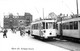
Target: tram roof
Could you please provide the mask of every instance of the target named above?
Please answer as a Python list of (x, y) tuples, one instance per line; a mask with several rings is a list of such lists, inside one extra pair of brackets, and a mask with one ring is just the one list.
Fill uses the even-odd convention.
[(44, 22), (56, 22), (56, 20), (50, 20), (46, 19), (48, 20), (43, 20), (35, 21), (30, 24), (32, 24)]
[(73, 18), (60, 21), (57, 23), (61, 23), (62, 21), (62, 23), (69, 22), (76, 21), (80, 21), (80, 17), (75, 17), (77, 18)]

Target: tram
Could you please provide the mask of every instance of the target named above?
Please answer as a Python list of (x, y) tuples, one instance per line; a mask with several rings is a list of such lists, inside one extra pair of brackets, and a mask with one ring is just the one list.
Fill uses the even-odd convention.
[(31, 23), (31, 30), (30, 31), (32, 36), (44, 39), (50, 39), (48, 38), (52, 39), (56, 37), (56, 20), (50, 19), (46, 19), (37, 21)]
[(76, 17), (76, 18), (65, 19), (61, 21), (57, 22), (58, 27), (57, 30), (57, 37), (61, 37), (66, 38), (72, 40), (76, 40), (74, 41), (79, 40), (80, 40), (80, 17)]

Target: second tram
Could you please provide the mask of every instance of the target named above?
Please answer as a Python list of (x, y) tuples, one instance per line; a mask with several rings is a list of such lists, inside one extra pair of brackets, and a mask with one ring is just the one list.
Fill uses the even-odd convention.
[(57, 36), (60, 37), (61, 37), (73, 40), (80, 40), (80, 17), (76, 17), (78, 18), (73, 18), (65, 20), (64, 20), (57, 22), (58, 26), (57, 30), (59, 30), (57, 32)]

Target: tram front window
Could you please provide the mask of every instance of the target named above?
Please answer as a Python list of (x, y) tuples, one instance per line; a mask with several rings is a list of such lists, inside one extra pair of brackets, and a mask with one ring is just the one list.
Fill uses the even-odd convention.
[(46, 29), (53, 29), (53, 22), (46, 22)]

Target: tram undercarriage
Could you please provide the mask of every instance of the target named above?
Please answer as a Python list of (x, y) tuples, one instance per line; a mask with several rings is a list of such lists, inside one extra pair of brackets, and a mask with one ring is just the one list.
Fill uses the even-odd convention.
[(64, 40), (62, 39), (74, 42), (80, 42), (80, 38), (76, 38), (67, 36), (63, 36), (57, 35), (57, 38), (61, 39)]

